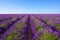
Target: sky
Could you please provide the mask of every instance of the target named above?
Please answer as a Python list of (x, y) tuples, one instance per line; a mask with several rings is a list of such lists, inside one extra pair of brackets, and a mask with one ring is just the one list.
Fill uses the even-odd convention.
[(60, 0), (0, 0), (0, 13), (20, 13), (25, 14), (23, 13), (31, 14), (36, 14), (34, 13), (38, 14), (36, 13), (41, 14), (44, 13), (42, 14), (52, 13), (50, 14), (54, 13), (52, 14), (59, 13), (60, 13)]

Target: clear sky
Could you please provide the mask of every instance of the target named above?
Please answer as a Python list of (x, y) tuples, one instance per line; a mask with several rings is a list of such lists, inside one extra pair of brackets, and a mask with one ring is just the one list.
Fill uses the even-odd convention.
[(0, 13), (60, 13), (60, 0), (0, 0)]

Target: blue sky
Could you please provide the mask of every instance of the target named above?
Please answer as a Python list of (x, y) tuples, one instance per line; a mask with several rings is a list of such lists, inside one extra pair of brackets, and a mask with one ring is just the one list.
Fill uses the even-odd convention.
[(0, 13), (55, 13), (53, 14), (57, 13), (60, 13), (60, 0), (0, 0)]

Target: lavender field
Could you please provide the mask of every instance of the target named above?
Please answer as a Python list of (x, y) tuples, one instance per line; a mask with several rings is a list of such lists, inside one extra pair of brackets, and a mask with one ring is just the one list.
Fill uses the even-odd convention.
[(60, 40), (60, 14), (0, 14), (0, 40)]

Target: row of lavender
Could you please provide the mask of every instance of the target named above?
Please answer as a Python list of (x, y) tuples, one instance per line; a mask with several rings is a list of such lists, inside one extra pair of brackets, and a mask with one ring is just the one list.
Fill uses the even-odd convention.
[(21, 15), (14, 14), (16, 15), (12, 14), (10, 15), (0, 15), (0, 40), (60, 40), (60, 33), (59, 35), (60, 31), (60, 16), (58, 15), (51, 15), (53, 14), (47, 15), (48, 14), (42, 15), (44, 14), (36, 15), (26, 15), (28, 14), (24, 15), (19, 14)]
[[(22, 37), (24, 37), (23, 33), (26, 33), (24, 31), (26, 30), (23, 28), (27, 26), (25, 24), (27, 16), (25, 15), (18, 15), (14, 14), (16, 15), (9, 14), (11, 15), (6, 14), (8, 15), (0, 15), (0, 40), (17, 40), (22, 39), (20, 40), (25, 39)], [(18, 35), (22, 36), (19, 38)]]
[(34, 33), (33, 31), (34, 35), (34, 38), (33, 36), (34, 40), (60, 40), (60, 16), (55, 14), (53, 15), (54, 14), (47, 15), (49, 14), (41, 15), (43, 14), (39, 15), (32, 15), (32, 21), (33, 25), (32, 23), (33, 29)]

